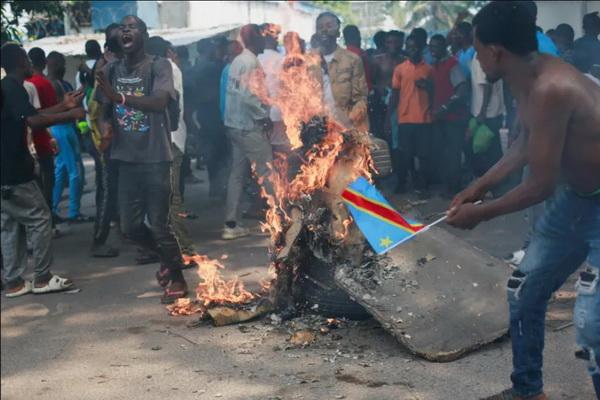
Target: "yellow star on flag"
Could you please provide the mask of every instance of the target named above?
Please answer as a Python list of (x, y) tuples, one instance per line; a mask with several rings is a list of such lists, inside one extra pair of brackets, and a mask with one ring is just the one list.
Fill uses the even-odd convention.
[(383, 238), (380, 239), (380, 246), (384, 248), (386, 248), (392, 245), (394, 243), (388, 235), (387, 237)]

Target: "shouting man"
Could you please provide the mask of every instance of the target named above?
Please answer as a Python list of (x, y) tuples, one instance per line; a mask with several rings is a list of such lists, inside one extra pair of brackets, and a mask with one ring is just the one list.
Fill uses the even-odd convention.
[[(187, 286), (181, 270), (182, 264), (181, 250), (170, 226), (171, 171), (172, 155), (167, 109), (170, 99), (176, 100), (171, 64), (164, 58), (151, 56), (146, 53), (144, 45), (148, 35), (145, 23), (136, 16), (127, 16), (122, 19), (119, 34), (119, 43), (124, 55), (122, 59), (106, 65), (97, 75), (98, 85), (98, 100), (103, 106), (101, 125), (103, 138), (102, 148), (111, 143), (111, 158), (119, 161), (118, 199), (123, 233), (143, 245), (149, 251), (155, 251), (159, 254), (161, 266), (156, 279), (166, 290), (161, 299), (162, 303), (170, 303), (187, 295)], [(143, 221), (147, 215), (151, 225), (150, 230)]]
[[(577, 284), (578, 292), (574, 316), (579, 349), (576, 356), (587, 360), (596, 393), (600, 396), (600, 286), (599, 282), (600, 254), (600, 123), (600, 89), (574, 68), (555, 57), (540, 54), (537, 50), (535, 19), (520, 2), (495, 1), (484, 7), (474, 19), (475, 46), (482, 69), (491, 83), (501, 78), (508, 84), (517, 102), (519, 112), (525, 131), (496, 165), (453, 200), (447, 223), (460, 228), (471, 229), (481, 222), (505, 214), (524, 209), (553, 196), (536, 226), (535, 232), (522, 263), (509, 279), (507, 290), (510, 309), (510, 328), (513, 352), (513, 388), (492, 399), (544, 399), (542, 376), (542, 358), (545, 312), (549, 298), (582, 263), (586, 264)], [(521, 184), (501, 198), (478, 205), (472, 204), (512, 172), (528, 163), (531, 173)]]

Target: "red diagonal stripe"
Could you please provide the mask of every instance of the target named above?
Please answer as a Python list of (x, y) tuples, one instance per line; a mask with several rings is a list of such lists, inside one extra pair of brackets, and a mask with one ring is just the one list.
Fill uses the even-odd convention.
[(341, 196), (346, 200), (370, 211), (387, 220), (403, 226), (404, 227), (415, 232), (419, 231), (422, 227), (412, 225), (407, 221), (398, 213), (373, 202), (364, 197), (355, 194), (345, 189)]

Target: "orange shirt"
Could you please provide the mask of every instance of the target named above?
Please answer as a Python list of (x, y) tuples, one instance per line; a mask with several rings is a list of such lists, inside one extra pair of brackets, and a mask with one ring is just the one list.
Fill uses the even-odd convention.
[(400, 90), (400, 95), (397, 113), (398, 123), (430, 123), (431, 119), (429, 95), (426, 90), (416, 87), (415, 82), (421, 79), (432, 79), (433, 75), (433, 70), (431, 66), (422, 61), (415, 65), (411, 60), (407, 60), (395, 67), (392, 80), (392, 88)]

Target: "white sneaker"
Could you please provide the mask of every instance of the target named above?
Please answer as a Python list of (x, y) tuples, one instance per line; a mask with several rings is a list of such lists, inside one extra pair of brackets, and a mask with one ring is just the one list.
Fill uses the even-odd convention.
[(520, 265), (523, 259), (525, 254), (525, 250), (521, 249), (512, 253), (511, 257), (506, 260), (509, 263), (516, 266)]
[(243, 227), (239, 225), (235, 226), (237, 227), (231, 228), (225, 226), (224, 229), (222, 236), (222, 239), (227, 240), (231, 240), (243, 237), (248, 236), (250, 235), (250, 231), (246, 228)]

